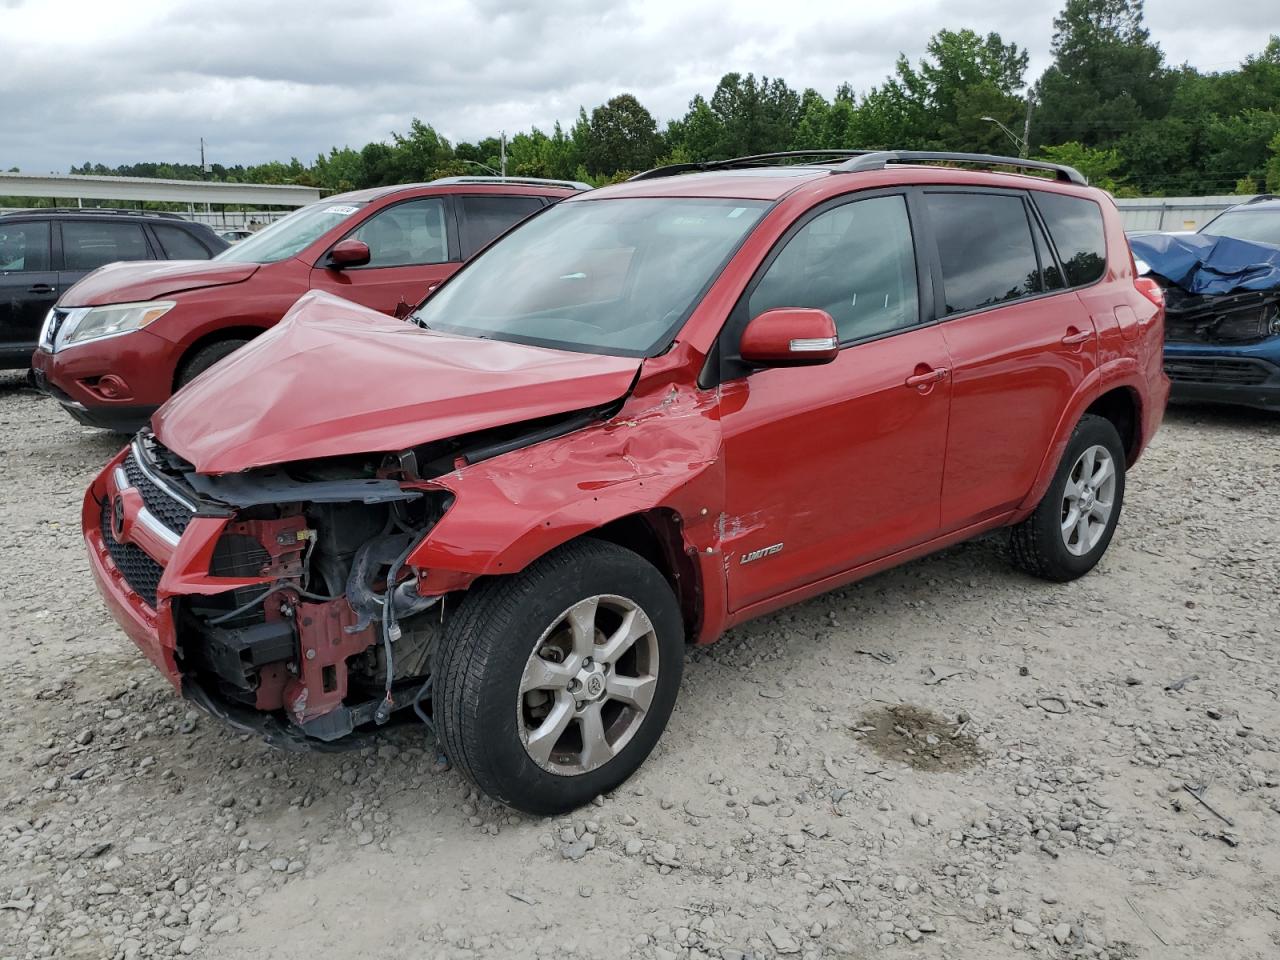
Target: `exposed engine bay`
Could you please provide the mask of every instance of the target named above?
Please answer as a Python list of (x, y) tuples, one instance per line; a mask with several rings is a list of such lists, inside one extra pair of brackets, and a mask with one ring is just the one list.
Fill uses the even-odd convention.
[[(342, 739), (359, 728), (387, 723), (394, 711), (411, 708), (429, 726), (431, 661), (450, 596), (470, 585), (471, 575), (416, 569), (406, 561), (452, 504), (453, 495), (433, 479), (493, 457), (575, 431), (610, 416), (622, 399), (606, 405), (494, 427), (396, 451), (293, 461), (228, 473), (202, 473), (144, 428), (112, 470), (96, 505), (103, 544), (131, 592), (157, 614), (167, 603), (172, 649), (152, 656), (189, 698), (233, 724), (284, 746), (312, 746)], [(165, 577), (182, 580), (181, 590), (160, 590)], [(184, 532), (198, 520), (203, 522), (194, 537)], [(169, 571), (181, 554), (180, 571)]]
[(1245, 345), (1259, 342), (1280, 334), (1280, 290), (1258, 291), (1244, 291), (1231, 294), (1190, 294), (1173, 285), (1165, 285), (1166, 311), (1166, 339), (1171, 342)]
[(125, 465), (129, 484), (140, 490), (150, 512), (179, 535), (193, 517), (217, 517), (225, 521), (208, 562), (209, 579), (252, 580), (223, 591), (172, 597), (178, 663), (186, 696), (237, 726), (263, 735), (279, 745), (297, 747), (337, 741), (363, 726), (385, 724), (393, 711), (411, 707), (428, 724), (431, 659), (453, 583), (408, 568), (405, 560), (450, 506), (452, 495), (425, 482), (432, 477), (508, 450), (577, 429), (601, 415), (587, 410), (397, 452), (299, 462), (222, 476), (203, 475), (144, 431), (135, 441)]

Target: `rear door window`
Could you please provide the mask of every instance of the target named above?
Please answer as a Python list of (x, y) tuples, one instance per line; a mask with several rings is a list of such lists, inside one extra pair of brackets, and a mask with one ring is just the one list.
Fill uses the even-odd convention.
[(751, 318), (771, 308), (796, 307), (822, 309), (834, 318), (841, 342), (865, 339), (917, 324), (919, 317), (917, 279), (911, 227), (904, 196), (892, 195), (846, 203), (819, 214), (798, 230), (787, 242), (750, 295), (748, 311)]
[(459, 209), (464, 257), (469, 257), (516, 223), (531, 215), (544, 205), (542, 199), (537, 197), (505, 196), (464, 196), (459, 198)]
[(174, 225), (157, 223), (151, 226), (166, 256), (171, 259), (208, 259), (211, 253), (198, 239), (185, 229)]
[(1092, 283), (1104, 274), (1106, 262), (1106, 248), (1102, 211), (1096, 202), (1081, 198), (1036, 191), (1034, 201), (1045, 221), (1063, 264), (1069, 285), (1076, 286)]
[(63, 221), (61, 225), (64, 266), (67, 271), (88, 271), (113, 262), (152, 259), (141, 225), (132, 223), (85, 221)]
[(1013, 194), (960, 193), (930, 192), (925, 195), (942, 269), (946, 315), (997, 306), (1041, 291), (1039, 268), (1025, 204), (1021, 196)]
[(50, 256), (50, 230), (48, 222), (19, 222), (15, 223), (0, 223), (0, 273), (47, 271), (51, 269)]

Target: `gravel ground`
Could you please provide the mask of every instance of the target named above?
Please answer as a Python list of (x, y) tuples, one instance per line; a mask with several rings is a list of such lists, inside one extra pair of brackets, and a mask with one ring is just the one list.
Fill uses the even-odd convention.
[(1078, 583), (1057, 587), (1024, 578), (1005, 564), (999, 537), (969, 544), (737, 629), (717, 646), (691, 654), (680, 701), (663, 742), (634, 781), (568, 819), (520, 817), (477, 796), (455, 772), (433, 772), (434, 748), (418, 727), (399, 726), (363, 753), (286, 756), (190, 713), (108, 619), (89, 579), (78, 530), (81, 490), (119, 440), (75, 424), (12, 376), (0, 376), (0, 607), (3, 611), (0, 734), (0, 958), (198, 956), (250, 958), (555, 958), (1002, 957), (1029, 950), (1046, 957), (1273, 958), (1280, 952), (1280, 664), (1276, 643), (1280, 618), (1280, 417), (1177, 407), (1131, 481), (1120, 531), (1101, 567)]

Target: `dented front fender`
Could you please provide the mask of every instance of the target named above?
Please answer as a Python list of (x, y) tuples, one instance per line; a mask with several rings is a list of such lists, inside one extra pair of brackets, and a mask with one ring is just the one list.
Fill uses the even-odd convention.
[(698, 559), (704, 589), (700, 639), (717, 635), (723, 617), (724, 591), (717, 518), (725, 487), (717, 392), (668, 385), (656, 393), (632, 396), (614, 418), (567, 435), (459, 469), (430, 481), (453, 494), (455, 502), (407, 560), (410, 565), (426, 573), (428, 584), (442, 572), (469, 578), (516, 573), (557, 546), (623, 518), (656, 510), (669, 510), (679, 522), (683, 552)]

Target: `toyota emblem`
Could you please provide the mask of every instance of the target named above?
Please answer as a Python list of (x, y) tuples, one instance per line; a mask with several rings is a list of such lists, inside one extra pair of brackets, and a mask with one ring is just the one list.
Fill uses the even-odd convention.
[(123, 498), (115, 497), (111, 504), (111, 527), (112, 533), (117, 541), (121, 541), (124, 535), (125, 517), (125, 509)]

